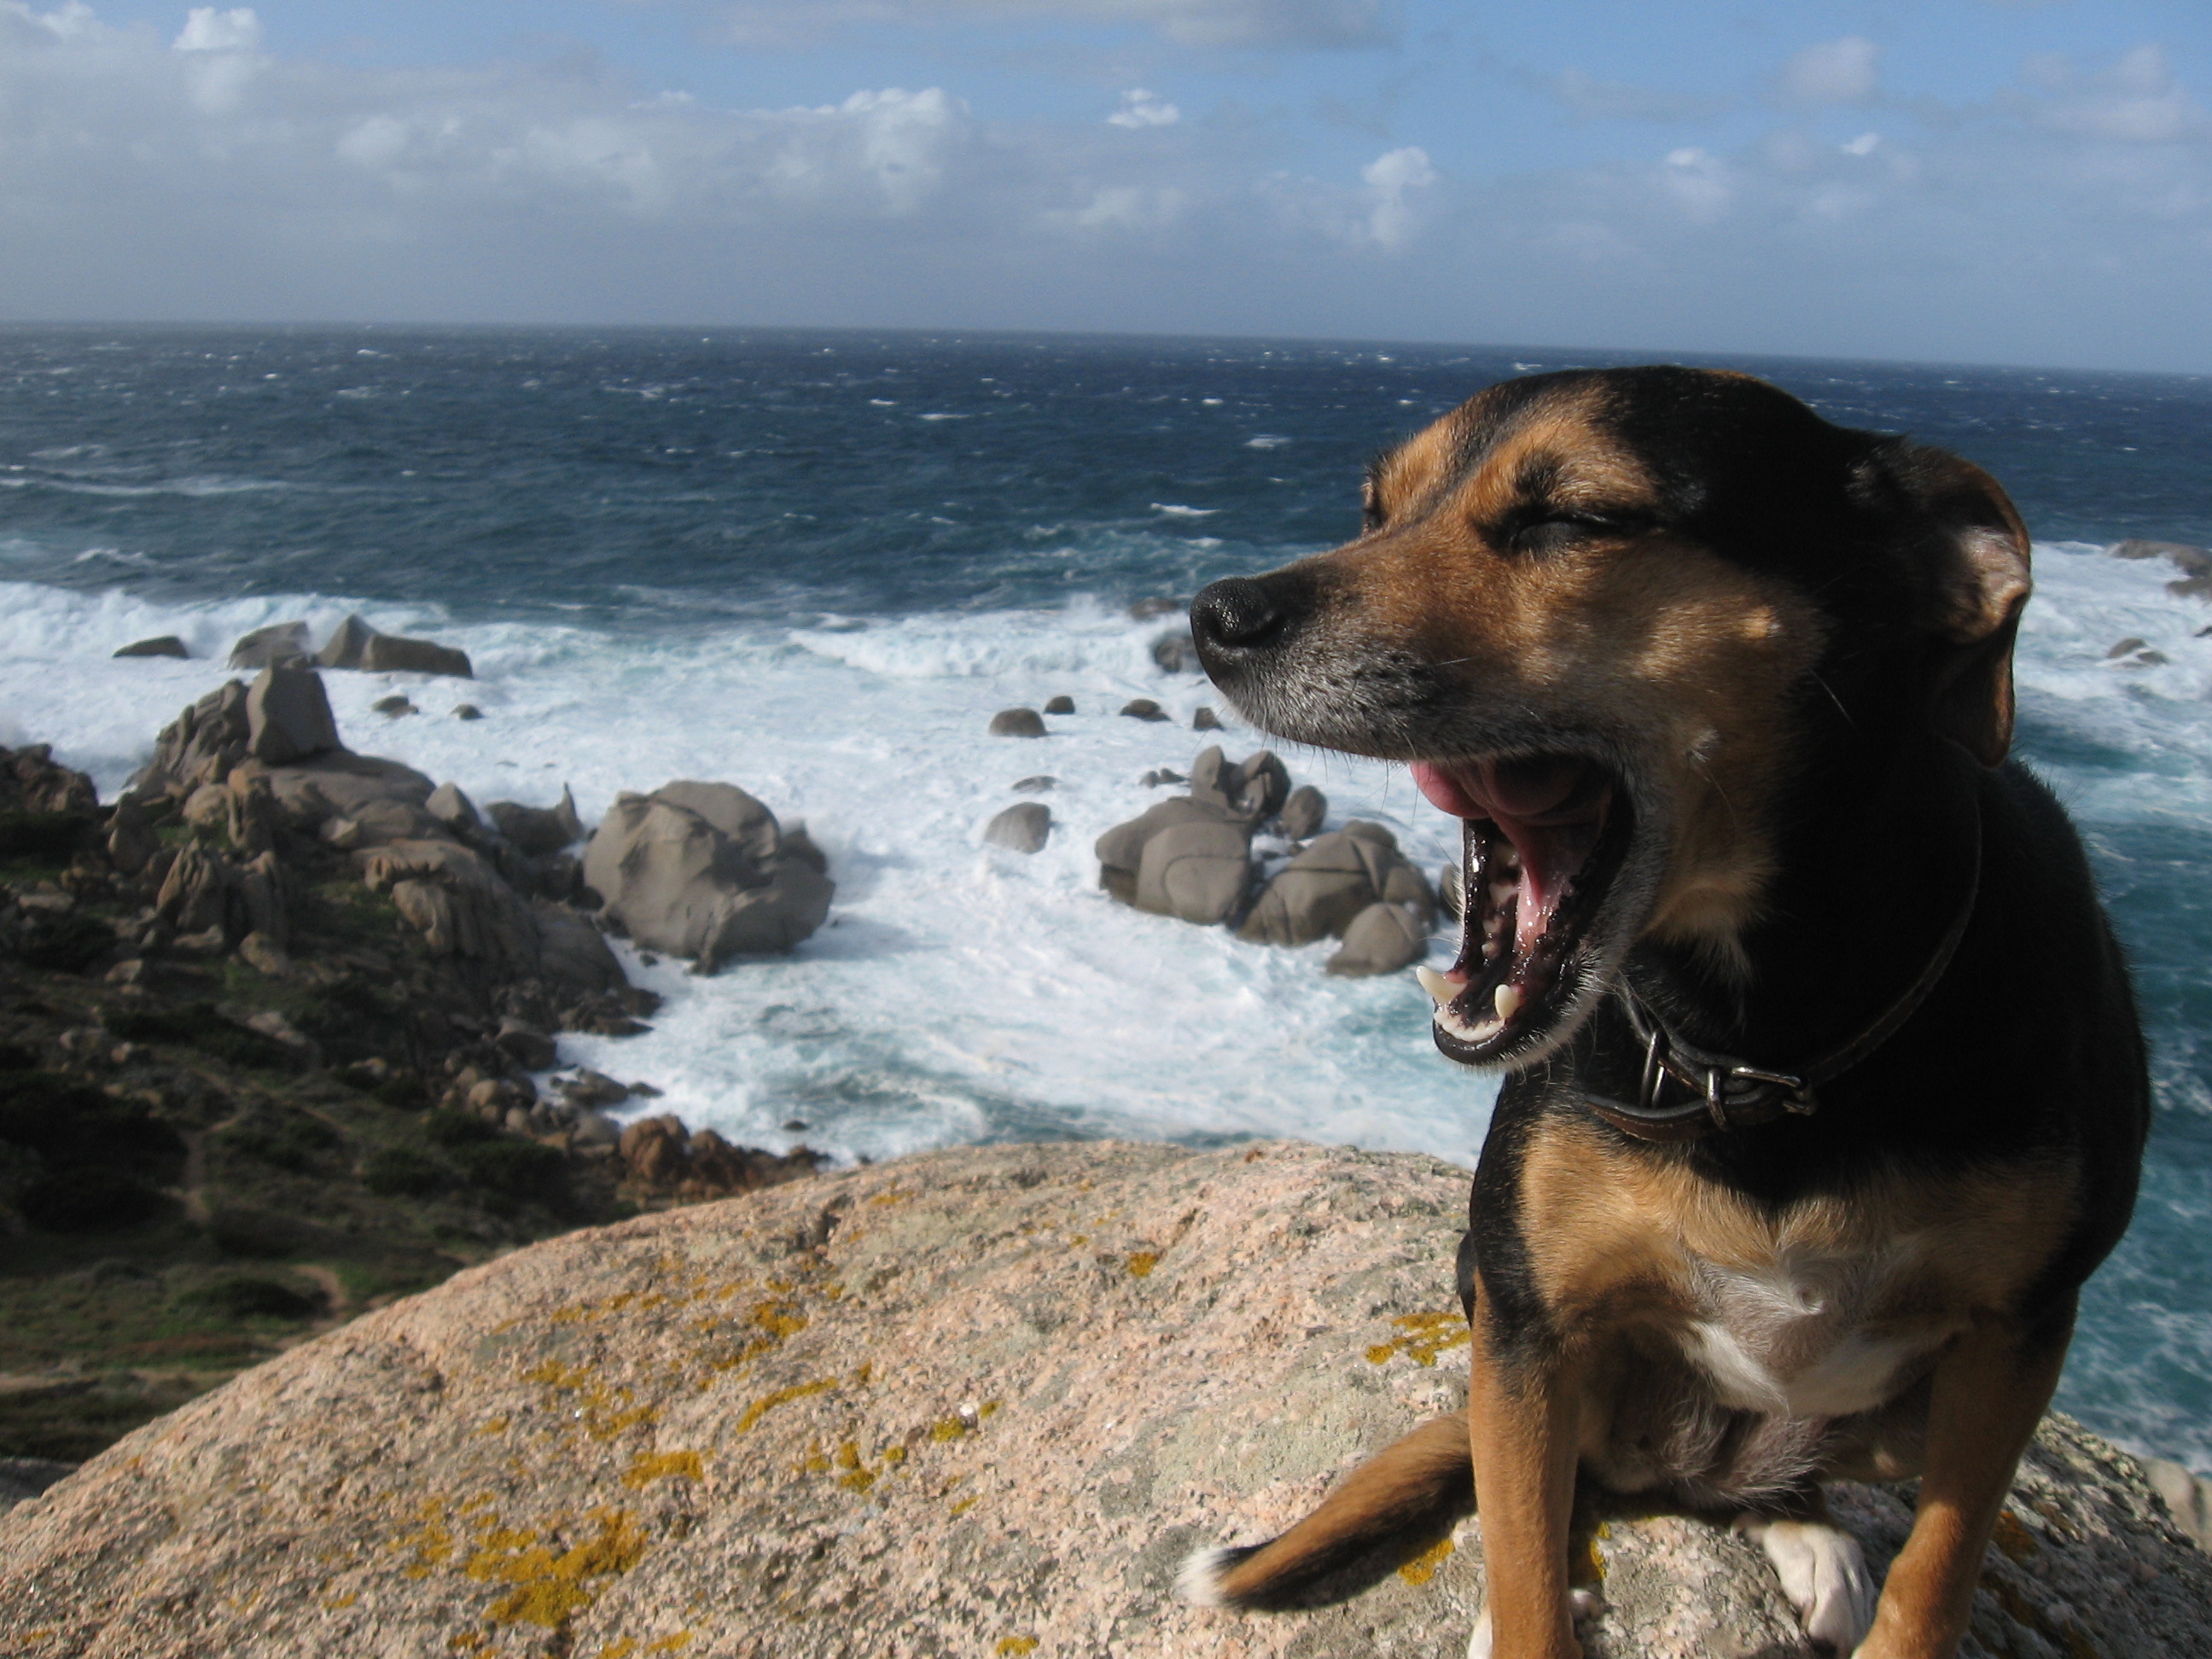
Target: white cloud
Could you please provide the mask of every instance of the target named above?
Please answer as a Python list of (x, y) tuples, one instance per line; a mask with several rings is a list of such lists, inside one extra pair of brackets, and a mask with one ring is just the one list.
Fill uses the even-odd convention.
[(1121, 95), (1121, 108), (1105, 118), (1109, 124), (1132, 130), (1175, 125), (1182, 119), (1179, 106), (1160, 99), (1148, 90), (1140, 88), (1127, 90)]
[(1438, 176), (1425, 149), (1410, 146), (1390, 150), (1362, 169), (1361, 176), (1373, 198), (1367, 222), (1368, 234), (1374, 242), (1385, 248), (1396, 248), (1410, 239), (1418, 227), (1418, 210), (1413, 198), (1417, 192), (1425, 193), (1436, 184)]
[(1806, 47), (1793, 56), (1784, 65), (1780, 78), (1781, 91), (1791, 100), (1812, 105), (1849, 105), (1869, 102), (1875, 95), (1881, 49), (1876, 43), (1863, 36), (1849, 36)]
[(1841, 152), (1847, 155), (1861, 157), (1871, 155), (1881, 143), (1880, 133), (1868, 131), (1838, 146)]
[(261, 44), (261, 25), (255, 12), (248, 7), (225, 10), (212, 7), (191, 8), (185, 27), (173, 43), (173, 49), (180, 52), (256, 51)]

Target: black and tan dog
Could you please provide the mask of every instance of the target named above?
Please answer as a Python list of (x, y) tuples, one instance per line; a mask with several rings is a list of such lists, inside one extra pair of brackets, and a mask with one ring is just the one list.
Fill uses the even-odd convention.
[[(1198, 648), (1214, 681), (1255, 721), (1285, 738), (1408, 763), (1428, 799), (1464, 821), (1464, 945), (1449, 974), (1423, 973), (1445, 1054), (1508, 1072), (1482, 1154), (1459, 1270), (1474, 1336), (1468, 1413), (1428, 1425), (1355, 1472), (1314, 1514), (1267, 1545), (1194, 1557), (1183, 1582), (1195, 1601), (1262, 1606), (1465, 1498), (1471, 1455), (1489, 1599), (1470, 1652), (1513, 1659), (1577, 1655), (1566, 1545), (1575, 1479), (1743, 1512), (1817, 1643), (1869, 1659), (1936, 1659), (1954, 1650), (2013, 1470), (2057, 1382), (2081, 1285), (2127, 1224), (2148, 1119), (2145, 1061), (2128, 981), (2072, 829), (2047, 792), (2007, 757), (2013, 721), (2010, 650), (2030, 585), (2027, 534), (2008, 499), (1984, 472), (1948, 453), (1829, 424), (1778, 389), (1734, 374), (1651, 368), (1534, 376), (1494, 386), (1374, 465), (1357, 540), (1265, 576), (1215, 583), (1192, 609)], [(1856, 1542), (1825, 1519), (1820, 1480), (1921, 1479), (1915, 1528), (1875, 1601)]]

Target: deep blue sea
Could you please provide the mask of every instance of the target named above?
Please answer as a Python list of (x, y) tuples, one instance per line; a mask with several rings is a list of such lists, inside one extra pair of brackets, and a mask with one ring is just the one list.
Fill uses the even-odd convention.
[[(480, 675), (469, 687), (407, 676), (328, 676), (348, 743), (456, 781), (476, 799), (550, 802), (569, 784), (589, 819), (616, 793), (686, 776), (734, 781), (811, 828), (840, 883), (833, 921), (793, 958), (696, 979), (665, 963), (633, 971), (670, 999), (648, 1036), (563, 1040), (565, 1057), (656, 1083), (685, 1119), (747, 1141), (876, 1157), (963, 1140), (1121, 1134), (1206, 1141), (1271, 1133), (1474, 1158), (1492, 1091), (1435, 1054), (1417, 987), (1325, 978), (1322, 948), (1277, 951), (1116, 908), (1096, 890), (1091, 840), (1155, 798), (1142, 774), (1188, 764), (1204, 682), (1158, 671), (1129, 605), (1330, 545), (1357, 528), (1359, 471), (1370, 454), (1504, 375), (1635, 359), (1597, 353), (1271, 342), (776, 332), (0, 328), (0, 744), (45, 739), (113, 793), (178, 708), (220, 680), (228, 643), (250, 627), (301, 616), (325, 631), (349, 611), (468, 648)], [(2212, 544), (2212, 380), (1777, 360), (1725, 360), (1780, 382), (1836, 421), (1914, 433), (1987, 465), (2014, 493), (2038, 538), (2038, 591), (2021, 641), (2022, 750), (2076, 814), (2136, 969), (2156, 1051), (2159, 1114), (2135, 1231), (2092, 1285), (2061, 1402), (2105, 1431), (2212, 1471), (2212, 608), (2166, 593), (2170, 567), (2106, 556), (2124, 537)], [(1293, 774), (1328, 791), (1334, 816), (1380, 818), (1433, 868), (1458, 839), (1394, 768), (1292, 751)], [(1034, 774), (1052, 775), (1053, 842), (1029, 860), (981, 847), (980, 827)], [(1064, 692), (1079, 706), (1040, 743), (987, 738), (990, 714)], [(116, 646), (163, 632), (186, 638), (197, 660), (111, 660)], [(1178, 717), (1148, 726), (1113, 712), (1141, 695)], [(424, 712), (392, 720), (369, 705), (398, 688)], [(2130, 637), (2166, 659), (2106, 653)], [(1231, 723), (1232, 755), (1264, 741)]]

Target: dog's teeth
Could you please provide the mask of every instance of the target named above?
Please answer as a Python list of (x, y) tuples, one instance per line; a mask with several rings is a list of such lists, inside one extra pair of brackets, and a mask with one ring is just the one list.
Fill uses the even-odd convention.
[(1496, 988), (1493, 1000), (1496, 1014), (1500, 1024), (1511, 1019), (1522, 1005), (1522, 995), (1518, 988), (1509, 983), (1502, 983)]
[(1501, 943), (1494, 934), (1486, 941), (1481, 949), (1481, 954), (1485, 960), (1494, 960), (1500, 955), (1502, 947)]
[(1517, 891), (1517, 884), (1510, 882), (1493, 882), (1489, 884), (1489, 895), (1493, 904), (1501, 906), (1514, 896)]
[(1504, 1028), (1502, 1021), (1492, 1019), (1470, 1026), (1448, 1006), (1440, 1005), (1435, 1011), (1434, 1020), (1437, 1024), (1458, 1039), (1471, 1043), (1480, 1043), (1496, 1036)]
[(1424, 990), (1440, 1008), (1448, 1006), (1463, 988), (1441, 973), (1425, 967), (1418, 967), (1415, 971), (1417, 980)]

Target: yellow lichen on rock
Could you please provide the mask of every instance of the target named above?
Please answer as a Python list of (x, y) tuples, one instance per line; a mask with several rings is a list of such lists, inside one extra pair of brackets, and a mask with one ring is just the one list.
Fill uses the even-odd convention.
[(1423, 1367), (1432, 1367), (1440, 1353), (1468, 1345), (1471, 1337), (1462, 1314), (1430, 1312), (1401, 1316), (1392, 1322), (1410, 1334), (1368, 1347), (1365, 1356), (1371, 1364), (1383, 1364), (1401, 1352)]
[(593, 1582), (629, 1571), (644, 1554), (649, 1540), (624, 1510), (602, 1509), (584, 1517), (599, 1527), (597, 1535), (558, 1553), (537, 1533), (497, 1528), (486, 1534), (465, 1568), (468, 1576), (481, 1582), (504, 1583), (514, 1587), (492, 1604), (488, 1615), (496, 1624), (526, 1623), (549, 1629), (559, 1629), (594, 1601), (599, 1590)]
[(633, 1489), (640, 1489), (655, 1480), (665, 1479), (683, 1479), (696, 1481), (703, 1479), (702, 1458), (696, 1450), (681, 1450), (661, 1454), (641, 1454), (622, 1476), (623, 1485)]
[(1429, 1582), (1443, 1562), (1455, 1553), (1455, 1544), (1448, 1534), (1415, 1558), (1401, 1565), (1397, 1569), (1398, 1576), (1409, 1584), (1422, 1585)]

